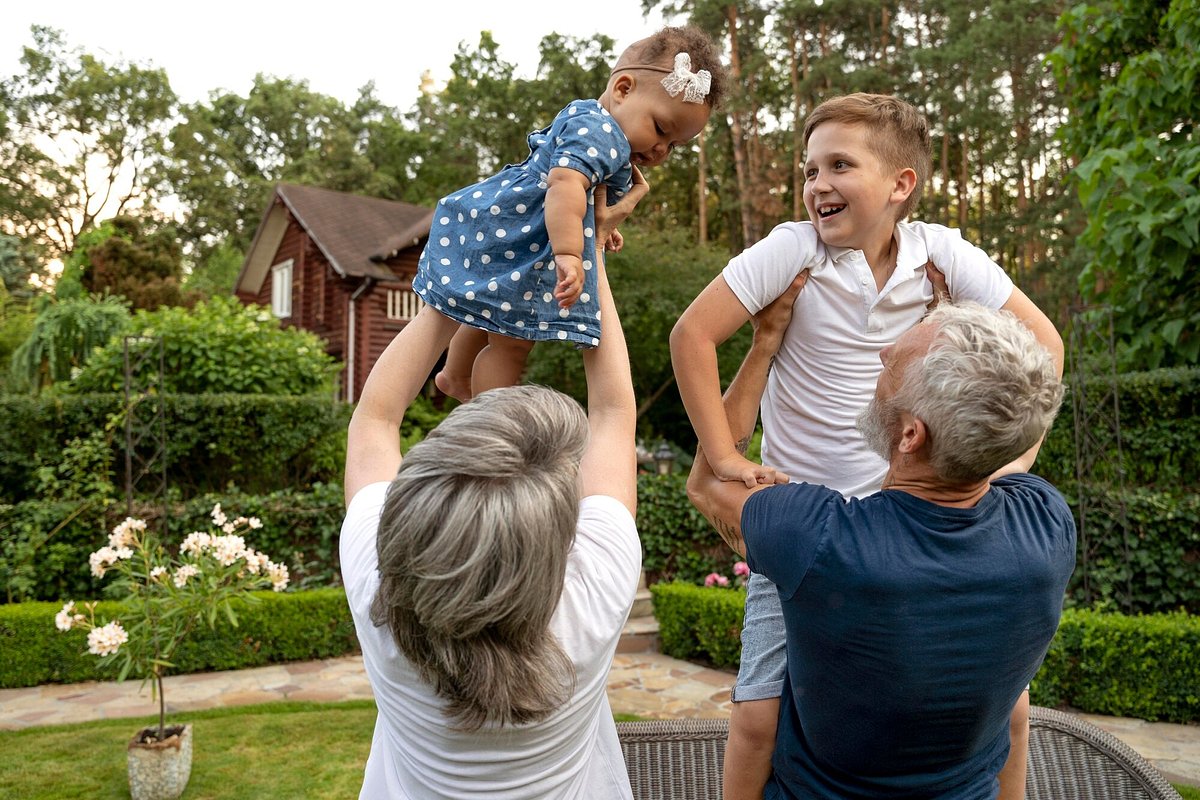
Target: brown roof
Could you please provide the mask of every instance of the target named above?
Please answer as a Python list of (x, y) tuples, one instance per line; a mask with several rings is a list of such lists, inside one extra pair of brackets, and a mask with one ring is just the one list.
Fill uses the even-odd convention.
[(390, 280), (396, 277), (384, 264), (378, 262), (410, 247), (418, 245), (428, 236), (434, 210), (407, 203), (307, 186), (279, 183), (275, 191), (325, 256), (335, 271), (342, 275)]

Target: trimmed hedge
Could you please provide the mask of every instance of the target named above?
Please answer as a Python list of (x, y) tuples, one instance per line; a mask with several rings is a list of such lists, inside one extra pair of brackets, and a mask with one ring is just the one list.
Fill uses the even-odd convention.
[[(1140, 487), (1126, 489), (1123, 493), (1104, 492), (1101, 487), (1091, 487), (1089, 497), (1086, 529), (1078, 539), (1077, 562), (1068, 590), (1071, 604), (1083, 607), (1097, 607), (1125, 613), (1167, 613), (1181, 608), (1193, 614), (1200, 614), (1200, 494), (1177, 495)], [(1080, 507), (1077, 485), (1069, 484), (1061, 487), (1079, 523)], [(1123, 533), (1119, 521), (1122, 506), (1128, 526), (1128, 534)]]
[(743, 623), (746, 594), (744, 589), (706, 587), (678, 582), (652, 584), (650, 588), (655, 615), (659, 624), (660, 649), (664, 654), (685, 660), (702, 660), (710, 662), (717, 667), (737, 666), (740, 662), (740, 635)]
[[(1117, 375), (1123, 459), (1120, 463), (1127, 486), (1156, 487), (1164, 491), (1197, 491), (1200, 487), (1200, 449), (1195, 445), (1200, 439), (1200, 368), (1192, 367), (1129, 373)], [(1034, 471), (1059, 485), (1077, 480), (1072, 397), (1069, 392), (1039, 454)], [(1092, 430), (1097, 444), (1108, 450), (1107, 457), (1098, 457), (1088, 481), (1098, 482), (1111, 481), (1118, 477), (1115, 444), (1106, 430)], [(1086, 385), (1090, 409), (1100, 414), (1100, 420), (1112, 416), (1109, 386), (1099, 378), (1087, 378)]]
[[(343, 589), (336, 588), (292, 593), (254, 592), (260, 602), (235, 604), (238, 627), (220, 621), (213, 631), (201, 625), (176, 651), (172, 674), (254, 667), (272, 663), (328, 658), (359, 651), (353, 624)], [(55, 603), (33, 602), (0, 606), (0, 689), (116, 678), (98, 669), (98, 658), (87, 653), (86, 632), (78, 629), (62, 633), (55, 628), (54, 616), (62, 607)], [(97, 609), (105, 618), (119, 617), (120, 603), (102, 600)]]
[(1185, 723), (1200, 720), (1200, 618), (1183, 613), (1132, 616), (1081, 609), (1066, 609), (1046, 660), (1030, 688), (1034, 704), (1054, 706), (1068, 705), (1092, 713)]
[[(352, 407), (320, 396), (216, 395), (164, 396), (168, 485), (185, 497), (222, 490), (233, 484), (248, 492), (267, 492), (283, 486), (303, 487), (313, 482), (340, 481), (344, 465), (345, 433)], [(0, 503), (14, 503), (35, 498), (35, 466), (57, 463), (67, 442), (106, 429), (110, 417), (123, 409), (123, 396), (114, 394), (36, 397), (0, 395), (0, 418), (6, 421), (4, 437), (0, 437)], [(116, 430), (111, 441), (115, 465), (124, 465), (123, 430)]]
[[(1071, 706), (1086, 712), (1182, 723), (1200, 721), (1200, 618), (1180, 612), (1166, 614), (1130, 616), (1083, 609), (1066, 609), (1045, 661), (1031, 685), (1031, 699), (1035, 704), (1052, 707)], [(708, 661), (719, 667), (736, 666), (740, 661), (740, 635), (746, 592), (678, 583), (662, 583), (651, 586), (662, 651), (679, 659)]]
[[(124, 503), (30, 502), (0, 507), (0, 601), (13, 602), (28, 600), (62, 601), (67, 599), (101, 597), (106, 583), (91, 576), (87, 556), (107, 542), (108, 532), (126, 515)], [(228, 514), (260, 517), (264, 527), (255, 531), (250, 545), (289, 567), (293, 586), (300, 589), (340, 585), (338, 537), (345, 511), (341, 485), (317, 484), (308, 491), (287, 490), (264, 495), (253, 495), (236, 492), (200, 496), (189, 501), (171, 504), (167, 542), (179, 543), (190, 531), (211, 531), (210, 509), (219, 502)], [(153, 524), (161, 515), (161, 508), (135, 508), (133, 513)]]

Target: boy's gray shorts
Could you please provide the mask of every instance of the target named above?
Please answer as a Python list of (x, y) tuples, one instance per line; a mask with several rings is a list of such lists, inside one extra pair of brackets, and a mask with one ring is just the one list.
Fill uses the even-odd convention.
[(741, 702), (768, 699), (778, 699), (781, 695), (786, 673), (786, 635), (781, 606), (775, 585), (759, 573), (752, 573), (748, 584), (743, 627), (741, 637), (741, 659), (737, 679), (731, 693), (732, 702)]

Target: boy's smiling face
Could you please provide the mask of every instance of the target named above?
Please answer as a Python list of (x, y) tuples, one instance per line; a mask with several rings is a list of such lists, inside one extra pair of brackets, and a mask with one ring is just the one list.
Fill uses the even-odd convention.
[[(911, 192), (916, 177), (912, 169), (890, 170), (874, 152), (867, 129), (861, 125), (829, 121), (818, 125), (812, 132), (808, 141), (803, 196), (806, 210), (822, 241), (830, 245), (867, 251), (889, 241), (893, 234), (899, 207)], [(914, 180), (905, 180), (907, 172)]]

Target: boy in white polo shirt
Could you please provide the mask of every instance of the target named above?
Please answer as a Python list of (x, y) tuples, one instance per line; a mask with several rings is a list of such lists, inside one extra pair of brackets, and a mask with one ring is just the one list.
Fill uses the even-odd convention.
[[(704, 453), (718, 477), (748, 484), (801, 481), (828, 486), (848, 497), (861, 497), (880, 489), (887, 465), (864, 444), (856, 426), (857, 417), (871, 398), (881, 366), (880, 351), (921, 319), (936, 293), (924, 270), (929, 262), (940, 272), (952, 297), (1014, 312), (1062, 364), (1062, 340), (1053, 324), (983, 251), (965, 242), (956, 230), (919, 222), (901, 222), (915, 206), (931, 170), (929, 131), (924, 115), (905, 102), (886, 95), (855, 94), (831, 99), (815, 109), (806, 122), (805, 205), (810, 221), (782, 223), (761, 241), (734, 258), (684, 312), (671, 334), (672, 361), (680, 393)], [(725, 799), (760, 798), (768, 776), (786, 662), (781, 611), (775, 586), (756, 573), (749, 583), (739, 676), (733, 691), (734, 706), (725, 762)], [(770, 374), (762, 408), (763, 466), (745, 459), (743, 442), (735, 446), (721, 398), (716, 347), (776, 298), (806, 269), (809, 274)], [(1001, 777), (1001, 798), (1024, 797), (1028, 694), (1014, 710), (1012, 751)]]

